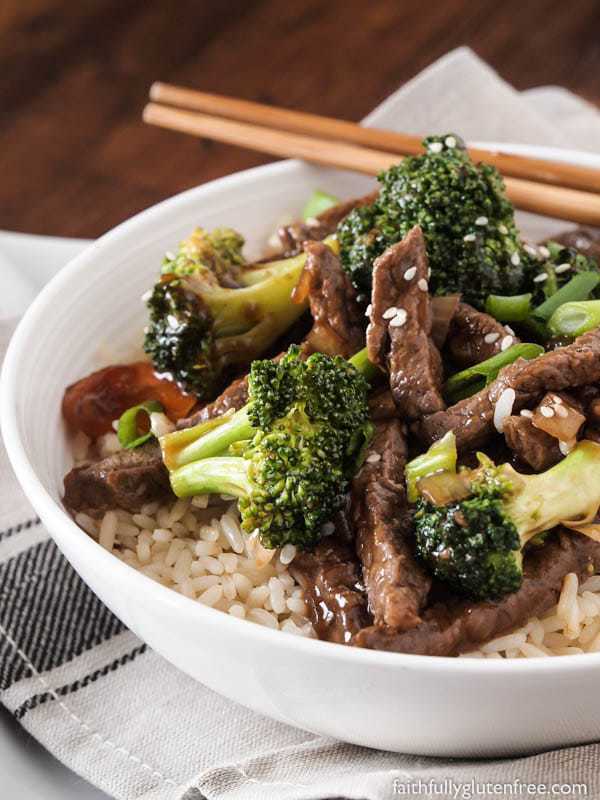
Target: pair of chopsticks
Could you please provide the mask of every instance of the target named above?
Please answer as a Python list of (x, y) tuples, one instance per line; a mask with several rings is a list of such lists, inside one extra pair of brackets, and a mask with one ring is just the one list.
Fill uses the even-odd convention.
[[(299, 158), (319, 164), (375, 175), (401, 160), (401, 156), (423, 153), (419, 137), (367, 127), (345, 121), (206, 93), (162, 83), (154, 83), (150, 90), (150, 103), (145, 107), (143, 118), (147, 123), (277, 156)], [(600, 170), (568, 164), (477, 149), (468, 149), (472, 159), (496, 166), (504, 177), (507, 194), (517, 208), (542, 215), (568, 220), (582, 224), (600, 225)]]

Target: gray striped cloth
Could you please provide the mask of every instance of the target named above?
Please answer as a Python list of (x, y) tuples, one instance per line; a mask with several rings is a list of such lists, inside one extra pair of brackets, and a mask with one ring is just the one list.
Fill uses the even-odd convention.
[[(119, 800), (218, 800), (304, 800), (342, 797), (371, 800), (398, 797), (498, 797), (485, 783), (585, 783), (587, 797), (600, 797), (600, 748), (590, 745), (520, 759), (477, 761), (423, 758), (382, 752), (347, 745), (268, 720), (218, 696), (175, 669), (139, 640), (97, 599), (60, 554), (14, 480), (4, 452), (0, 446), (0, 699), (4, 706), (42, 744), (71, 769)], [(498, 97), (497, 119), (510, 119), (510, 137), (500, 130), (496, 138), (561, 144), (561, 135), (544, 117), (552, 118), (553, 109), (568, 109), (568, 118), (578, 117), (577, 143), (592, 150), (600, 129), (598, 119), (573, 95), (540, 91), (526, 102), (464, 48), (430, 68), (385, 104), (378, 119), (388, 114), (420, 131), (455, 129), (472, 139), (495, 138), (489, 128), (489, 97)], [(458, 85), (462, 91), (441, 119), (435, 110)], [(12, 328), (0, 324), (0, 352), (4, 352)], [(522, 796), (541, 797), (549, 794), (521, 791)], [(0, 286), (5, 302), (11, 287)], [(576, 135), (569, 129), (563, 139)]]

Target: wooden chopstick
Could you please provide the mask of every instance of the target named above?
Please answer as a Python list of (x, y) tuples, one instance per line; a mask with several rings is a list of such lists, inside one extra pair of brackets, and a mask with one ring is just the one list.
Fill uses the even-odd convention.
[[(351, 122), (198, 91), (156, 81), (150, 88), (150, 97), (152, 101), (185, 109), (198, 111), (211, 115), (317, 137), (405, 155), (422, 153), (421, 137), (373, 128), (368, 128)], [(469, 153), (473, 161), (483, 161), (493, 165), (504, 175), (565, 187), (600, 192), (600, 170), (587, 168), (575, 165), (470, 148)]]
[[(150, 124), (200, 137), (207, 138), (278, 156), (300, 158), (323, 165), (375, 175), (401, 160), (397, 154), (287, 132), (150, 103), (144, 109), (143, 120)], [(516, 207), (526, 211), (588, 225), (600, 225), (600, 195), (513, 178), (505, 178), (507, 194)]]

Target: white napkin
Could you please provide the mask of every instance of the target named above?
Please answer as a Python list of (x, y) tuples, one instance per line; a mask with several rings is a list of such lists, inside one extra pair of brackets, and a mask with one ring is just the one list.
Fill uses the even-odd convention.
[[(2, 702), (40, 742), (72, 769), (119, 800), (217, 800), (308, 800), (343, 796), (371, 800), (414, 795), (414, 784), (423, 781), (419, 797), (451, 796), (453, 780), (475, 795), (475, 783), (521, 780), (539, 783), (586, 782), (588, 797), (600, 793), (600, 750), (596, 744), (513, 760), (453, 761), (385, 753), (348, 745), (273, 722), (221, 698), (184, 675), (147, 648), (103, 607), (60, 555), (17, 486), (2, 452), (0, 459), (0, 679)], [(562, 89), (546, 88), (518, 94), (472, 53), (464, 48), (447, 55), (400, 89), (367, 119), (367, 123), (419, 133), (454, 130), (470, 140), (514, 141), (585, 148), (598, 152), (600, 114)], [(0, 236), (0, 292), (2, 315), (14, 317), (50, 274), (51, 243)], [(0, 348), (4, 351), (11, 325), (0, 326)], [(479, 785), (477, 796), (490, 797)]]

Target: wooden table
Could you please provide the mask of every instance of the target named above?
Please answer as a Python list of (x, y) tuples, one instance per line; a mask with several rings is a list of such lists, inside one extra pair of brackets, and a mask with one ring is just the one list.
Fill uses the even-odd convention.
[(158, 79), (201, 87), (207, 90), (357, 120), (406, 80), (449, 49), (467, 43), (519, 89), (556, 82), (593, 99), (600, 95), (600, 2), (596, 0), (434, 0), (428, 3), (397, 0), (82, 0), (3, 0), (0, 13), (0, 228), (39, 233), (94, 237), (142, 208), (193, 185), (270, 160), (257, 154), (144, 126), (139, 118), (151, 81)]

